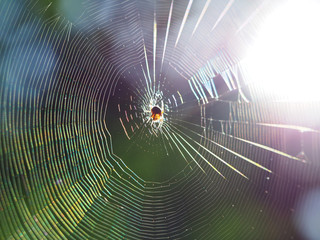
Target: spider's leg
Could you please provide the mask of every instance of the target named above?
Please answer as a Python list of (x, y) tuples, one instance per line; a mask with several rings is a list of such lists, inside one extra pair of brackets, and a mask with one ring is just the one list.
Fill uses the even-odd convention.
[(163, 119), (162, 117), (159, 121), (158, 129), (159, 128), (161, 128), (163, 124)]

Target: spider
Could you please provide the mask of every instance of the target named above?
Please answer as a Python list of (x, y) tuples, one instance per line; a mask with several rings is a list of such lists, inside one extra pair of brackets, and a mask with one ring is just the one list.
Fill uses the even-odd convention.
[(163, 106), (161, 109), (159, 106), (151, 106), (150, 104), (150, 110), (151, 114), (150, 119), (152, 120), (151, 125), (154, 123), (159, 123), (158, 128), (160, 128), (161, 127), (163, 123), (164, 118), (163, 116), (164, 110)]

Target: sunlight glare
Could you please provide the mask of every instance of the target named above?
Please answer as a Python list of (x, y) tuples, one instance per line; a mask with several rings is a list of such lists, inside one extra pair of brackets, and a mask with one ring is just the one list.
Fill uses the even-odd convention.
[(273, 12), (266, 20), (262, 26), (253, 46), (249, 50), (246, 57), (242, 63), (247, 75), (249, 81), (262, 88), (265, 93), (274, 95), (278, 100), (301, 101), (320, 101), (319, 87), (320, 85), (320, 76), (319, 72), (320, 66), (320, 3), (315, 0), (307, 0), (305, 1), (293, 0), (288, 1)]

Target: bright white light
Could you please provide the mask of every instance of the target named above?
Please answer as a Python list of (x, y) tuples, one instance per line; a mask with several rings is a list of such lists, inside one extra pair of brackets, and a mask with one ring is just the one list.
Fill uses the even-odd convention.
[(320, 1), (316, 0), (288, 0), (285, 4), (280, 7), (272, 14), (269, 17), (263, 25), (253, 46), (249, 51), (247, 56), (242, 63), (250, 81), (255, 82), (258, 86), (262, 87), (265, 92), (274, 94), (278, 100), (303, 101), (320, 101), (320, 13)]

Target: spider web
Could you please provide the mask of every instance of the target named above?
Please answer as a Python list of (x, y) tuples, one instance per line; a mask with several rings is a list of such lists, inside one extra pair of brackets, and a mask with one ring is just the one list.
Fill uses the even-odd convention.
[[(266, 94), (256, 85), (248, 81), (241, 60), (259, 25), (276, 4), (269, 1), (164, 1), (99, 1), (33, 2), (3, 1), (0, 6), (1, 86), (1, 160), (0, 189), (1, 239), (269, 239), (302, 238), (296, 223), (298, 202), (309, 189), (319, 186), (319, 128), (319, 103), (297, 103), (278, 101)], [(163, 124), (151, 124), (150, 103), (163, 107)]]

